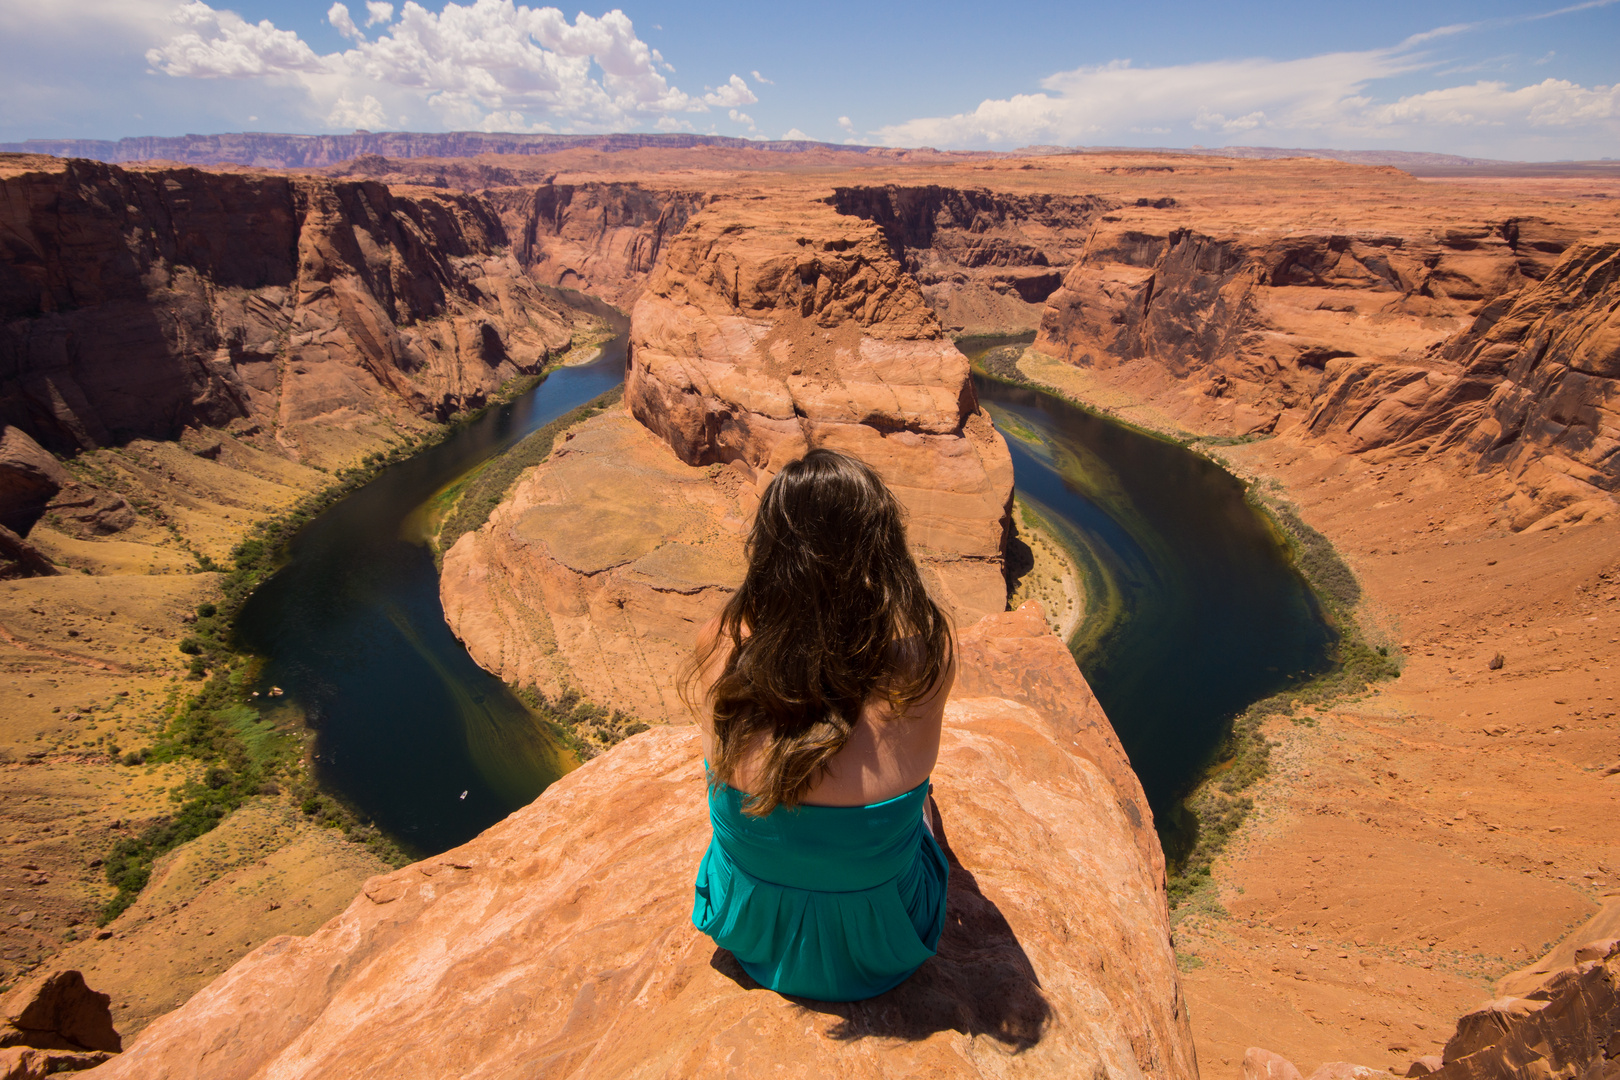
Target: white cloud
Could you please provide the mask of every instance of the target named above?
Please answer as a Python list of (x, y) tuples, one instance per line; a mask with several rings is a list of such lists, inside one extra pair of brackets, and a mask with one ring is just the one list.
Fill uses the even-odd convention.
[(1219, 132), (1249, 144), (1329, 146), (1372, 142), (1431, 150), (1458, 143), (1469, 129), (1477, 129), (1473, 145), (1498, 146), (1479, 138), (1518, 135), (1532, 141), (1554, 128), (1565, 138), (1583, 138), (1595, 145), (1620, 137), (1620, 85), (1587, 87), (1555, 78), (1514, 90), (1500, 81), (1482, 81), (1379, 102), (1368, 88), (1378, 81), (1432, 67), (1413, 45), (1472, 29), (1467, 25), (1431, 30), (1390, 48), (1326, 54), (1294, 60), (1247, 59), (1204, 62), (1162, 67), (1138, 67), (1125, 60), (1054, 74), (1041, 81), (1042, 92), (982, 101), (974, 111), (943, 117), (920, 118), (880, 129), (877, 136), (888, 145), (953, 147), (1128, 142), (1133, 134)]
[(546, 122), (529, 123), (522, 114), (514, 110), (492, 112), (478, 123), (478, 130), (494, 133), (555, 133), (555, 128)]
[[(216, 11), (198, 0), (179, 6), (170, 17), (174, 23), (194, 28), (173, 37), (164, 47), (151, 49), (146, 54), (147, 63), (171, 76), (211, 78), (220, 77), (243, 78), (290, 72), (317, 72), (325, 69), (321, 58), (293, 32), (280, 30), (267, 20), (251, 25), (232, 11)], [(213, 34), (205, 40), (203, 33)]]
[(346, 96), (340, 98), (331, 112), (326, 118), (327, 127), (354, 129), (358, 128), (373, 129), (384, 127), (386, 123), (386, 116), (380, 102), (374, 96), (366, 95), (358, 105)]
[(767, 85), (775, 85), (774, 81), (765, 77), (757, 70), (752, 70), (751, 74), (755, 81)]
[(327, 13), (327, 21), (340, 33), (352, 39), (363, 39), (363, 33), (353, 20), (348, 9), (345, 4), (339, 2), (333, 4)]
[(733, 108), (737, 106), (755, 104), (758, 100), (757, 96), (753, 93), (744, 80), (733, 74), (727, 83), (716, 90), (705, 94), (703, 101), (712, 106)]
[(781, 136), (781, 139), (785, 141), (817, 141), (812, 137), (795, 127), (790, 129)]
[(1550, 79), (1512, 91), (1502, 82), (1482, 82), (1404, 97), (1395, 103), (1371, 109), (1369, 115), (1375, 123), (1498, 127), (1521, 123), (1540, 128), (1594, 125), (1620, 118), (1620, 84), (1589, 89), (1564, 80)]
[[(152, 68), (175, 77), (264, 79), (303, 87), (317, 116), (327, 114), (329, 126), (347, 126), (352, 115), (382, 126), (386, 114), (408, 112), (424, 104), (445, 122), (468, 127), (522, 122), (522, 130), (541, 130), (550, 122), (587, 130), (635, 126), (680, 114), (736, 109), (759, 101), (747, 83), (737, 75), (700, 97), (671, 86), (660, 68), (672, 71), (658, 52), (637, 37), (631, 20), (617, 9), (595, 18), (582, 12), (571, 22), (556, 7), (531, 7), (509, 0), (448, 1), (438, 13), (407, 0), (395, 21), (393, 4), (369, 0), (367, 26), (384, 24), (376, 39), (368, 41), (345, 3), (333, 3), (326, 16), (333, 27), (354, 41), (347, 50), (319, 56), (294, 32), (277, 29), (268, 19), (252, 25), (233, 13), (190, 0), (171, 17), (187, 29), (146, 54)], [(366, 99), (378, 102), (376, 110), (364, 107)]]
[(734, 108), (728, 111), (729, 118), (733, 121), (738, 123), (745, 124), (750, 131), (757, 130), (755, 122), (751, 116)]
[(854, 133), (854, 126), (850, 117), (846, 116), (841, 116), (837, 118), (838, 126), (847, 133)]

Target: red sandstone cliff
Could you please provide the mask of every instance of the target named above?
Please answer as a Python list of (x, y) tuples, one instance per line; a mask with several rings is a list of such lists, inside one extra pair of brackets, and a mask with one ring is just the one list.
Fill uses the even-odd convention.
[(709, 836), (698, 743), (692, 728), (659, 728), (633, 738), (557, 782), (535, 802), (459, 849), (371, 881), (343, 914), (307, 938), (275, 938), (141, 1035), (123, 1055), (100, 1068), (101, 1077), (521, 1077), (1083, 1076), (1177, 1080), (1197, 1075), (1169, 937), (1161, 860), (1144, 799), (1110, 727), (1065, 648), (1034, 609), (990, 617), (964, 633), (959, 694), (949, 707), (936, 781), (952, 868), (947, 927), (938, 954), (904, 985), (867, 1003), (830, 1005), (786, 999), (759, 987), (689, 924), (692, 874)]
[(675, 241), (634, 309), (625, 397), (629, 411), (691, 465), (736, 462), (748, 472), (770, 474), (812, 447), (825, 446), (854, 454), (877, 468), (908, 510), (908, 541), (943, 577), (960, 614), (971, 619), (1004, 606), (1001, 560), (1012, 481), (1009, 453), (976, 400), (965, 358), (943, 334), (912, 276), (905, 273), (873, 224), (816, 205), (727, 203), (698, 215)]
[(1481, 472), (1501, 473), (1517, 487), (1508, 505), (1516, 528), (1579, 519), (1590, 513), (1612, 513), (1612, 497), (1620, 488), (1620, 294), (1620, 243), (1576, 243), (1541, 280), (1486, 306), (1470, 328), (1424, 366), (1406, 366), (1335, 362), (1309, 422), (1313, 432), (1344, 433), (1353, 451), (1391, 445), (1432, 452), (1453, 451)]
[(838, 187), (827, 201), (839, 211), (878, 223), (903, 267), (917, 279), (928, 304), (952, 334), (997, 335), (1036, 329), (1042, 317), (1044, 301), (1061, 286), (1066, 271), (1080, 259), (1098, 217), (1118, 204), (1107, 197), (1061, 193), (1023, 194), (935, 185), (911, 186), (893, 185)]
[(0, 422), (18, 426), (57, 453), (144, 438), (171, 439), (187, 427), (227, 427), (310, 463), (338, 463), (421, 418), (439, 418), (472, 403), (568, 343), (573, 316), (533, 286), (508, 253), (501, 223), (487, 204), (466, 195), (417, 189), (394, 192), (379, 184), (165, 169), (126, 170), (91, 162), (21, 158), (0, 168)]

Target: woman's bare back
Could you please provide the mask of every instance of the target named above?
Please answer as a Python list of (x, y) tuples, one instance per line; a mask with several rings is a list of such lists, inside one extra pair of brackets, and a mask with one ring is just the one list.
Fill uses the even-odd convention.
[[(891, 715), (888, 703), (880, 698), (867, 703), (846, 744), (833, 758), (825, 774), (812, 786), (802, 802), (814, 806), (860, 806), (884, 801), (912, 790), (928, 778), (938, 758), (944, 707), (955, 679), (954, 655), (928, 695), (897, 717)], [(697, 679), (698, 702), (705, 702), (714, 680), (724, 668), (730, 651), (728, 643), (720, 642)], [(745, 755), (730, 783), (741, 791), (752, 793), (757, 753)], [(716, 758), (711, 713), (700, 705), (698, 715), (706, 760)], [(713, 620), (700, 630), (700, 647), (707, 647), (717, 632), (719, 620)]]

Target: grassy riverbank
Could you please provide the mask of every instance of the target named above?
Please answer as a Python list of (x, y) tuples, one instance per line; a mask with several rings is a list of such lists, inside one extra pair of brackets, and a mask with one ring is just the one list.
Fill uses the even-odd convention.
[(1172, 909), (1188, 902), (1210, 885), (1213, 863), (1254, 809), (1248, 790), (1268, 774), (1272, 744), (1264, 730), (1266, 722), (1284, 716), (1299, 724), (1315, 724), (1307, 711), (1364, 692), (1371, 684), (1398, 676), (1401, 664), (1397, 650), (1368, 642), (1356, 612), (1362, 594), (1358, 580), (1325, 536), (1301, 520), (1294, 506), (1251, 482), (1247, 497), (1288, 543), (1295, 562), (1337, 635), (1331, 668), (1307, 681), (1257, 701), (1234, 719), (1222, 744), (1182, 806), (1193, 818), (1193, 844), (1171, 864), (1168, 885)]
[[(246, 599), (280, 567), (291, 539), (319, 515), (378, 476), (384, 470), (444, 441), (488, 412), (532, 391), (546, 376), (542, 373), (512, 380), (483, 405), (417, 436), (405, 437), (333, 474), (332, 482), (278, 514), (255, 523), (225, 561), (196, 553), (196, 570), (221, 574), (215, 600), (199, 604), (177, 648), (190, 658), (189, 675), (196, 688), (173, 693), (164, 708), (160, 733), (147, 745), (122, 755), (124, 765), (167, 762), (190, 763), (192, 777), (169, 792), (174, 809), (135, 836), (118, 840), (104, 859), (105, 879), (117, 890), (98, 917), (103, 926), (131, 906), (150, 879), (154, 862), (168, 852), (209, 832), (251, 798), (285, 798), (313, 823), (341, 831), (351, 841), (364, 845), (387, 864), (404, 865), (410, 856), (345, 801), (316, 784), (306, 754), (307, 732), (296, 710), (274, 708), (273, 691), (259, 689), (262, 662), (239, 646), (232, 630)], [(556, 727), (576, 709), (541, 708), (537, 712)], [(601, 334), (593, 332), (579, 347), (595, 347)]]

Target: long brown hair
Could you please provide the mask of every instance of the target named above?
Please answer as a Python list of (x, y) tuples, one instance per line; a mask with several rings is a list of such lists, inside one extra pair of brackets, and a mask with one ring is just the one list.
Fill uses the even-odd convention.
[(760, 745), (759, 772), (744, 810), (761, 817), (779, 806), (796, 806), (846, 744), (868, 701), (881, 696), (896, 717), (930, 693), (951, 661), (952, 635), (947, 617), (927, 592), (906, 542), (901, 506), (876, 473), (858, 459), (820, 448), (787, 465), (766, 488), (747, 543), (749, 565), (744, 581), (723, 609), (714, 638), (703, 644), (688, 666), (685, 686), (690, 687), (722, 642), (729, 642), (730, 652), (706, 699), (712, 711), (715, 752), (709, 764), (711, 784), (730, 783), (744, 757)]

